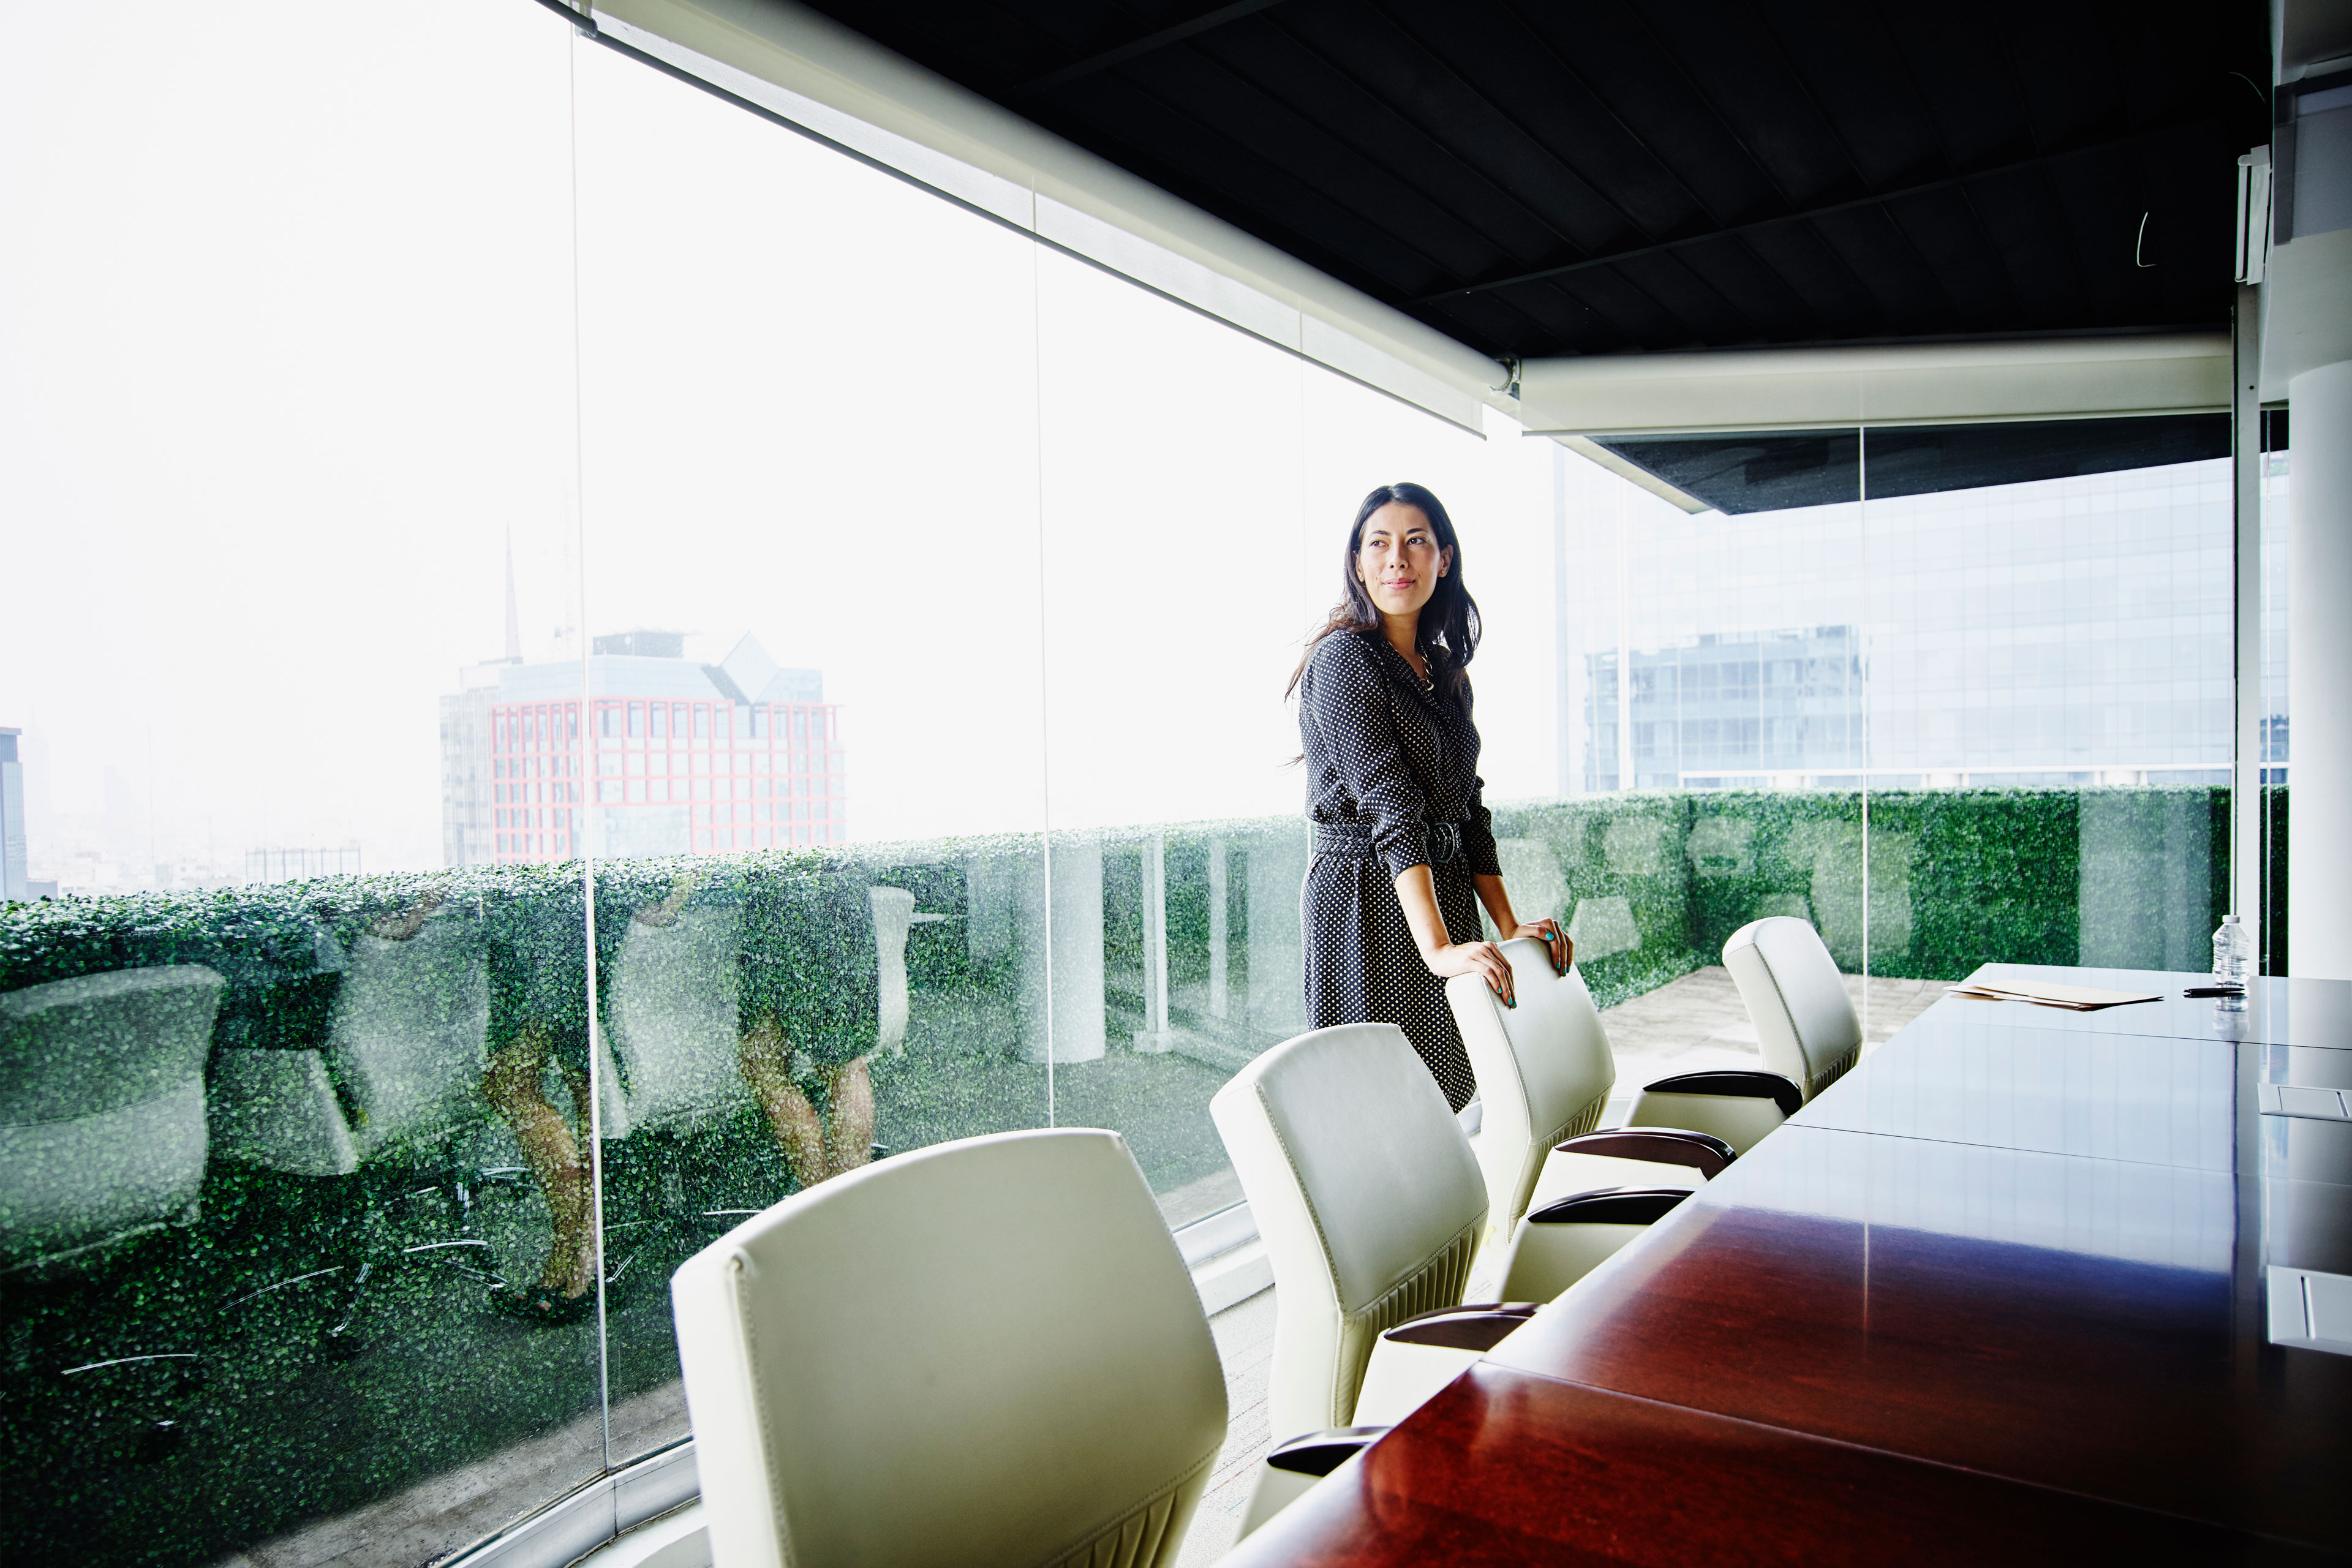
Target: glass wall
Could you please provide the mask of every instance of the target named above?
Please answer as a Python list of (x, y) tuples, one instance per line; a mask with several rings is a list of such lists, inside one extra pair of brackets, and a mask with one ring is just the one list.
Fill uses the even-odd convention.
[(585, 661), (563, 671), (586, 690), (595, 788), (587, 811), (597, 864), (605, 1106), (601, 1124), (614, 1463), (687, 1434), (666, 1284), (675, 1265), (748, 1214), (883, 1152), (1052, 1121), (1053, 1024), (1046, 999), (1036, 345), (1032, 247), (1027, 240), (606, 50), (579, 50)]
[(1868, 449), (1893, 481), (1869, 501), (1870, 739), (1873, 767), (1872, 960), (1877, 973), (1942, 976), (1974, 954), (2115, 968), (2205, 972), (2212, 932), (2227, 908), (2228, 791), (2232, 752), (2231, 477), (2227, 450), (2226, 426), (2219, 416), (2194, 421), (2116, 421), (2075, 427), (2036, 458), (2047, 477), (1998, 484), (2003, 465), (1952, 463), (1953, 476), (1931, 489), (1903, 484), (1903, 467), (1947, 431), (1868, 432)]
[[(560, 17), (521, 4), (377, 15), (330, 6), (116, 26), (68, 12), (38, 20), (0, 95), (23, 157), (0, 170), (0, 509), (26, 518), (0, 725), (21, 729), (35, 900), (0, 915), (0, 1379), (16, 1558), (155, 1563), (442, 1557), (688, 1436), (665, 1284), (676, 1263), (751, 1212), (873, 1159), (988, 1131), (1063, 1124), (1118, 1128), (1179, 1230), (1239, 1201), (1207, 1101), (1239, 1066), (1304, 1026), (1298, 899), (1309, 849), (1286, 681), (1340, 589), (1347, 525), (1373, 485), (1414, 479), (1448, 502), (1484, 624), (1475, 675), (1486, 788), (1517, 913), (1566, 920), (1604, 1006), (1684, 985), (1722, 1000), (1721, 942), (1762, 914), (1810, 919), (1854, 979), (1953, 980), (1989, 958), (2201, 966), (2200, 889), (2222, 887), (2228, 726), (2226, 471), (2195, 456), (2021, 479), (1916, 432), (1738, 432), (1611, 444), (1643, 487), (1491, 416), (1475, 435), (1146, 291), (576, 37)], [(1622, 1083), (1756, 1058), (1738, 1025), (1665, 1049), (1618, 1013)], [(107, 58), (119, 91), (23, 63)]]
[[(1855, 431), (1722, 434), (1612, 443), (1612, 454), (1675, 486), (1671, 499), (1563, 453), (1557, 466), (1560, 574), (1559, 806), (1525, 808), (1515, 850), (1570, 889), (1570, 926), (1588, 983), (1605, 1006), (1701, 971), (1717, 994), (1730, 991), (1719, 963), (1723, 941), (1752, 919), (1790, 914), (1814, 922), (1846, 972), (1865, 974), (1867, 584), (1858, 567), (1865, 544), (1861, 442)], [(1720, 1036), (1667, 1041), (1664, 1054), (1620, 1059), (1622, 1088), (1671, 1073), (1759, 1065), (1753, 1036), (1735, 1026)]]
[[(0, 490), (11, 571), (0, 721), (22, 731), (30, 881), (56, 896), (0, 917), (0, 1436), (13, 1562), (212, 1563), (275, 1541), (291, 1561), (441, 1554), (573, 1488), (605, 1462), (593, 1327), (537, 1328), (489, 1310), (491, 1281), (534, 1271), (551, 1218), (487, 1074), (486, 1037), (509, 1026), (517, 970), (549, 983), (581, 946), (577, 872), (503, 879), (444, 855), (446, 694), (516, 626), (529, 647), (576, 618), (581, 565), (574, 503), (567, 33), (530, 6), (418, 5), (392, 25), (354, 6), (14, 15), (0, 111), (13, 155), (0, 170)], [(502, 792), (553, 787), (572, 741), (543, 705), (503, 722), (519, 767)]]

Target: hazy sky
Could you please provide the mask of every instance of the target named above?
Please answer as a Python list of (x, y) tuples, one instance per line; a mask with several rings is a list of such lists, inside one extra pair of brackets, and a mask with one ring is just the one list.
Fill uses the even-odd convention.
[(36, 830), (102, 810), (108, 773), (152, 795), (162, 837), (232, 857), (253, 846), (363, 841), (373, 867), (439, 861), (437, 701), (465, 664), (501, 651), (503, 541), (513, 534), (527, 653), (551, 657), (562, 631), (647, 626), (760, 637), (782, 663), (819, 667), (845, 713), (857, 837), (1296, 811), (1295, 728), (1279, 698), (1305, 626), (1333, 596), (1339, 537), (1365, 489), (1403, 477), (1431, 484), (1454, 510), (1492, 637), (1478, 667), (1490, 789), (1504, 796), (1553, 789), (1549, 449), (1498, 420), (1484, 442), (1127, 286), (588, 43), (529, 0), (405, 5), (241, 3), (228, 7), (0, 5), (12, 41), (0, 67), (0, 483), (12, 585), (0, 721), (26, 726)]

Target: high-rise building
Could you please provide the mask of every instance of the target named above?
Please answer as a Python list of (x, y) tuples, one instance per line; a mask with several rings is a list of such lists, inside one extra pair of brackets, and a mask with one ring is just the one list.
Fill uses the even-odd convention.
[(23, 773), (18, 752), (20, 728), (0, 728), (0, 898), (20, 900), (28, 897), (26, 837), (23, 794)]
[[(1854, 446), (1790, 479), (1767, 437), (1713, 444), (1756, 456), (1701, 479), (1721, 509), (1696, 512), (1559, 468), (1561, 790), (1901, 787), (2226, 784), (2232, 757), (2231, 478), (2227, 457), (2189, 459), (1910, 494), (1882, 477), (1861, 504)], [(2272, 694), (2265, 760), (2285, 761), (2284, 692)]]
[(441, 700), (445, 859), (449, 864), (553, 862), (593, 849), (604, 857), (714, 852), (846, 840), (845, 764), (836, 708), (824, 703), (821, 671), (780, 668), (752, 636), (745, 636), (717, 663), (690, 660), (680, 633), (634, 631), (594, 638), (588, 659), (498, 660), (464, 670), (460, 690)]

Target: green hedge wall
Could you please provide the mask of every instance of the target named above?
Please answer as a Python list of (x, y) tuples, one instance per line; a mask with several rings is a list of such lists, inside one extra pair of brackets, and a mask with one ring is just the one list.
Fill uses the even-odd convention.
[[(1845, 969), (1869, 968), (1875, 974), (1950, 980), (1990, 960), (2203, 967), (2201, 942), (2227, 905), (2228, 790), (2182, 789), (1885, 791), (1868, 797), (1869, 891), (1863, 881), (1864, 799), (1858, 791), (1647, 793), (1500, 805), (1495, 814), (1507, 879), (1523, 917), (1574, 921), (1588, 983), (1606, 1006), (1714, 961), (1729, 932), (1762, 914), (1796, 914), (1813, 921)], [(544, 922), (552, 950), (583, 916), (577, 864), (323, 879), (213, 892), (145, 892), (9, 904), (0, 914), (0, 991), (107, 969), (174, 963), (207, 963), (230, 980), (218, 1036), (224, 1045), (316, 1044), (341, 943), (431, 895), (484, 917)], [(1210, 851), (1223, 845), (1228, 984), (1264, 995), (1286, 976), (1249, 976), (1250, 959), (1289, 950), (1251, 941), (1251, 910), (1279, 921), (1296, 902), (1286, 879), (1304, 869), (1304, 825), (1281, 817), (1102, 833), (1106, 974), (1114, 999), (1139, 1006), (1143, 954), (1142, 863), (1156, 838), (1165, 859), (1171, 986), (1204, 984), (1211, 966)], [(609, 950), (633, 909), (659, 899), (681, 873), (696, 878), (695, 902), (733, 899), (751, 879), (853, 855), (876, 880), (906, 887), (950, 921), (916, 927), (908, 944), (910, 978), (917, 988), (1003, 985), (1023, 961), (1018, 936), (982, 959), (958, 915), (972, 912), (975, 867), (1016, 879), (1043, 876), (1038, 838), (1012, 835), (915, 843), (603, 863), (596, 873), (600, 949)], [(2273, 918), (2264, 922), (2271, 968), (2284, 969), (2284, 787), (2266, 789)]]

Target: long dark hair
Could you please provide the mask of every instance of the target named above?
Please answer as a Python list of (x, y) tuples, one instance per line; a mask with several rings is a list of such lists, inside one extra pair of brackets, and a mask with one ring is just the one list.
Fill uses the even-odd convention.
[(1376, 488), (1361, 502), (1342, 549), (1341, 596), (1320, 628), (1311, 637), (1286, 689), (1286, 699), (1295, 692), (1314, 649), (1323, 639), (1345, 628), (1381, 636), (1382, 621), (1355, 568), (1367, 520), (1386, 504), (1400, 503), (1419, 509), (1429, 521), (1442, 551), (1449, 552), (1447, 569), (1421, 614), (1416, 631), (1416, 648), (1429, 664), (1432, 679), (1450, 699), (1460, 700), (1466, 688), (1466, 668), (1475, 654), (1482, 632), (1478, 609), (1466, 586), (1462, 549), (1446, 508), (1429, 489), (1416, 483), (1402, 482)]

